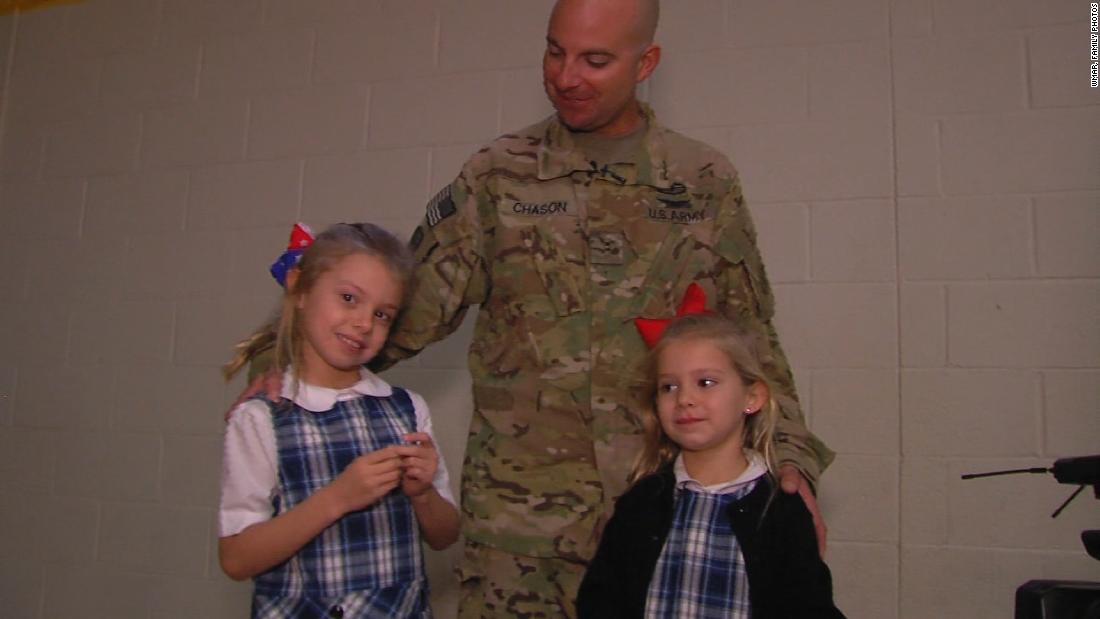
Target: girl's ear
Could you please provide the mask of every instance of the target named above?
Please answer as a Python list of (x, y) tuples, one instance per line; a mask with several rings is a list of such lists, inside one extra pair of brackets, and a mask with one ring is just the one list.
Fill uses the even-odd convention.
[(745, 414), (756, 414), (767, 402), (770, 396), (769, 390), (764, 382), (757, 381), (748, 387), (746, 403)]
[(285, 287), (287, 291), (292, 291), (296, 285), (297, 282), (300, 275), (300, 268), (294, 267), (287, 271), (285, 282)]
[(304, 295), (297, 294), (295, 289), (301, 273), (300, 268), (294, 267), (289, 270), (286, 274), (285, 281), (285, 287), (287, 294), (297, 297), (296, 302), (296, 306), (300, 309), (302, 304), (304, 301)]

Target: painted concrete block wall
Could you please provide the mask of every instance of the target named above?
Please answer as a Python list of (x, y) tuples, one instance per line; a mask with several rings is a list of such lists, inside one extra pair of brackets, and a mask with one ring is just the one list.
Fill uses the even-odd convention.
[[(0, 17), (0, 236), (0, 603), (10, 617), (242, 617), (250, 587), (229, 582), (217, 568), (214, 539), (222, 413), (242, 384), (222, 385), (217, 370), (232, 344), (267, 315), (278, 291), (264, 273), (294, 221), (372, 220), (405, 235), (413, 230), (429, 197), (452, 178), (468, 154), (502, 131), (531, 123), (549, 112), (538, 78), (549, 0), (90, 0), (76, 5)], [(813, 428), (840, 454), (821, 485), (838, 601), (851, 618), (1009, 617), (1015, 587), (1029, 578), (1100, 579), (1100, 566), (1079, 548), (1078, 531), (1099, 526), (1096, 501), (1082, 497), (1055, 521), (1047, 516), (1071, 489), (1039, 476), (961, 482), (960, 472), (1049, 464), (1055, 458), (1096, 452), (1100, 430), (1100, 93), (1088, 85), (1088, 3), (1078, 0), (670, 0), (663, 4), (663, 64), (643, 92), (665, 123), (723, 149), (740, 168), (779, 305), (777, 323)], [(471, 325), (386, 375), (428, 397), (456, 481), (470, 408), (465, 362)], [(431, 553), (438, 615), (451, 617), (456, 586), (448, 570), (455, 553)]]

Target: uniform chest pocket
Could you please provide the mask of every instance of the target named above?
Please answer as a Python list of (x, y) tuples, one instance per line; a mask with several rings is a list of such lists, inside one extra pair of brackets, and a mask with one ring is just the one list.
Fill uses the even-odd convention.
[(553, 310), (557, 316), (563, 317), (585, 311), (585, 296), (583, 292), (583, 282), (587, 268), (583, 257), (577, 255), (576, 248), (569, 252), (568, 239), (556, 238), (553, 230), (548, 230), (535, 226), (530, 226), (521, 231), (521, 241), (528, 248), (531, 262)]
[(491, 298), (497, 305), (507, 305), (512, 313), (529, 316), (537, 320), (551, 320), (585, 311), (587, 307), (585, 291), (586, 267), (582, 242), (574, 218), (559, 222), (542, 221), (537, 224), (524, 223), (517, 226), (502, 225), (497, 232), (497, 249), (492, 267), (493, 290)]
[(472, 348), (490, 373), (498, 376), (511, 375), (523, 367), (540, 368), (555, 354), (555, 347), (544, 350), (546, 344), (560, 339), (563, 332), (575, 327), (567, 318), (583, 319), (580, 314), (587, 310), (584, 283), (586, 267), (575, 239), (560, 230), (566, 226), (552, 226), (543, 221), (536, 225), (525, 222), (519, 225), (498, 226), (492, 264), (492, 287), (486, 310), (479, 319), (487, 323), (480, 326)]
[(632, 311), (632, 315), (655, 318), (673, 316), (681, 299), (680, 295), (690, 282), (696, 281), (707, 290), (708, 298), (713, 298), (713, 283), (718, 260), (709, 244), (702, 242), (684, 226), (671, 226), (649, 262), (639, 293)]

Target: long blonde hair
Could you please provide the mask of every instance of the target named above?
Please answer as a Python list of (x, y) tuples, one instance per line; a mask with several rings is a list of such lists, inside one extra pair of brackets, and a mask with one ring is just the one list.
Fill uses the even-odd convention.
[(754, 341), (727, 318), (714, 314), (691, 314), (674, 320), (666, 329), (647, 357), (645, 401), (649, 404), (643, 414), (644, 446), (637, 458), (630, 479), (631, 483), (658, 471), (675, 460), (681, 449), (663, 430), (656, 411), (657, 379), (657, 363), (662, 353), (671, 342), (691, 339), (708, 340), (723, 353), (746, 387), (758, 382), (767, 389), (768, 399), (758, 412), (746, 416), (743, 447), (757, 452), (762, 455), (769, 471), (775, 472), (773, 439), (779, 415), (779, 407), (772, 394), (771, 386), (764, 373)]
[(330, 227), (318, 235), (306, 250), (297, 266), (298, 278), (287, 278), (287, 286), (280, 303), (272, 317), (246, 338), (235, 345), (233, 358), (221, 369), (226, 380), (230, 379), (258, 354), (274, 347), (273, 367), (295, 370), (301, 359), (302, 347), (301, 321), (298, 300), (312, 289), (319, 277), (345, 257), (355, 254), (365, 254), (381, 259), (401, 283), (404, 290), (408, 290), (414, 266), (411, 253), (407, 246), (386, 230), (369, 223), (348, 224), (340, 223)]

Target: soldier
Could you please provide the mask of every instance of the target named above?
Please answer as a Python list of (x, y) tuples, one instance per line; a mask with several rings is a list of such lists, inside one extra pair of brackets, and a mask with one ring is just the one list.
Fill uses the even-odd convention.
[(815, 516), (822, 552), (825, 537), (810, 487), (833, 456), (805, 427), (790, 369), (772, 325), (773, 300), (735, 170), (723, 154), (659, 125), (652, 111), (636, 99), (635, 86), (649, 77), (661, 58), (653, 39), (659, 13), (656, 0), (559, 0), (551, 13), (543, 62), (544, 88), (557, 114), (520, 131), (503, 135), (473, 155), (453, 182), (434, 197), (410, 242), (419, 264), (410, 301), (380, 357), (380, 368), (412, 355), (456, 330), (469, 306), (480, 306), (469, 356), (475, 402), (462, 478), (465, 551), (459, 570), (462, 587), (459, 617), (572, 617), (574, 595), (603, 523), (620, 493), (640, 446), (644, 345), (631, 319), (672, 316), (689, 282), (698, 282), (719, 311), (755, 334), (782, 409), (776, 449), (784, 491), (801, 493)]
[(810, 487), (834, 456), (805, 426), (791, 372), (772, 324), (773, 299), (735, 169), (725, 157), (708, 146), (660, 126), (651, 110), (636, 99), (635, 85), (647, 79), (660, 61), (660, 47), (652, 43), (658, 16), (657, 0), (559, 0), (551, 13), (543, 62), (544, 88), (557, 114), (525, 129), (499, 137), (468, 159), (458, 177), (429, 202), (425, 217), (410, 241), (419, 265), (408, 305), (371, 368), (382, 369), (453, 333), (471, 304), (480, 306), (469, 358), (475, 402), (462, 477), (462, 511), (466, 549), (458, 570), (462, 586), (459, 617), (574, 617), (573, 600), (585, 567), (640, 448), (644, 345), (631, 319), (671, 317), (690, 282), (699, 282), (716, 309), (754, 334), (783, 415), (777, 430), (776, 454), (783, 491), (801, 494), (814, 517), (822, 553), (826, 534)]

